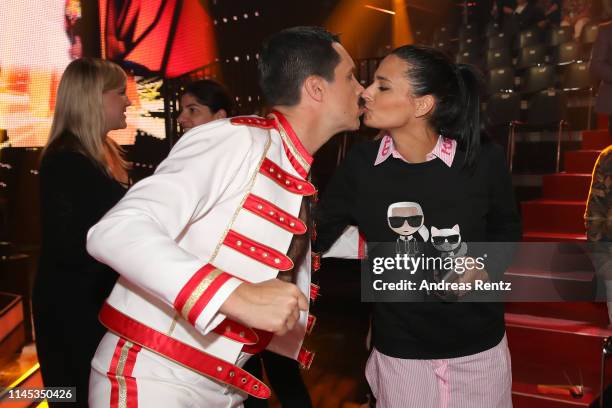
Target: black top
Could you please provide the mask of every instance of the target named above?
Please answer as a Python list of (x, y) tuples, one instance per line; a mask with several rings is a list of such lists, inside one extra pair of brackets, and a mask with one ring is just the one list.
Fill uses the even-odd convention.
[(117, 275), (106, 267), (93, 259), (86, 251), (86, 233), (111, 208), (122, 198), (126, 190), (119, 182), (105, 174), (99, 167), (83, 154), (67, 150), (47, 153), (42, 161), (40, 169), (40, 187), (42, 230), (42, 247), (41, 272), (48, 268), (61, 270), (66, 274), (70, 269), (81, 278), (85, 270), (97, 271), (90, 278), (99, 279), (98, 283), (109, 287), (107, 274), (115, 280)]
[(115, 284), (118, 274), (108, 267), (92, 258), (86, 251), (86, 232), (125, 194), (125, 188), (84, 155), (64, 147), (49, 152), (43, 157), (40, 169), (40, 188), (42, 231), (42, 244), (38, 272), (34, 285), (33, 300), (37, 347), (44, 383), (48, 386), (76, 386), (78, 406), (86, 406), (90, 362), (101, 339), (106, 331), (98, 320), (99, 310)]
[[(433, 249), (431, 238), (433, 227), (448, 231), (457, 224), (460, 228), (461, 241), (466, 243), (495, 242), (518, 242), (521, 237), (521, 226), (514, 199), (510, 177), (506, 169), (503, 151), (500, 147), (491, 143), (484, 143), (473, 171), (461, 170), (465, 152), (458, 151), (450, 168), (439, 159), (417, 164), (410, 164), (391, 156), (379, 165), (373, 166), (381, 141), (358, 144), (347, 156), (332, 179), (317, 209), (317, 239), (315, 250), (326, 251), (348, 225), (357, 225), (367, 241), (369, 256), (372, 248), (384, 243), (398, 253), (409, 250), (404, 236), (392, 230), (387, 216), (392, 204), (417, 203), (422, 207), (423, 229), (410, 236), (426, 248)], [(483, 351), (497, 345), (504, 333), (503, 303), (481, 303), (432, 302), (424, 297), (423, 301), (398, 303), (380, 302), (374, 304), (373, 343), (380, 352), (394, 357), (431, 359), (459, 357)], [(487, 264), (487, 270), (494, 280), (500, 277), (507, 262), (508, 254), (500, 253), (495, 256), (498, 264)]]

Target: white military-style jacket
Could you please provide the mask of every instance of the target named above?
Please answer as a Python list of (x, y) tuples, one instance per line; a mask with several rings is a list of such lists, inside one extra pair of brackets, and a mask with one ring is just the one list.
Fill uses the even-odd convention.
[[(266, 398), (271, 394), (266, 385), (234, 365), (241, 352), (256, 352), (264, 348), (298, 360), (305, 366), (310, 365), (314, 354), (301, 347), (304, 336), (314, 322), (314, 318), (304, 311), (292, 332), (279, 337), (243, 326), (227, 318), (218, 309), (241, 282), (259, 282), (275, 278), (279, 271), (293, 269), (293, 261), (285, 255), (294, 235), (307, 233), (307, 226), (298, 217), (303, 197), (315, 194), (316, 190), (307, 180), (312, 159), (282, 114), (274, 111), (269, 119), (252, 116), (220, 120), (191, 129), (181, 138), (153, 175), (134, 185), (120, 202), (105, 215), (88, 233), (87, 248), (90, 254), (119, 273), (120, 277), (100, 314), (100, 320), (108, 329), (118, 335), (205, 375), (234, 386), (258, 398)], [(296, 283), (303, 293), (312, 300), (319, 288), (311, 284), (311, 257), (307, 255), (301, 265), (295, 265)]]

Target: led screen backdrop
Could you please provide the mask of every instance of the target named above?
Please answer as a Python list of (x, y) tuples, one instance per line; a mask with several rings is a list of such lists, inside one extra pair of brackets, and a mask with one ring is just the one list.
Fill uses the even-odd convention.
[[(0, 25), (2, 32), (0, 39), (0, 129), (6, 129), (8, 137), (0, 146), (27, 147), (39, 147), (45, 145), (51, 125), (57, 88), (64, 69), (73, 59), (83, 56), (82, 40), (80, 35), (81, 11), (81, 2), (77, 0), (0, 0)], [(130, 74), (128, 85), (128, 93), (134, 105), (128, 109), (128, 129), (113, 133), (112, 137), (122, 144), (132, 144), (138, 127), (150, 134), (161, 138), (165, 135), (163, 119), (150, 117), (150, 111), (160, 110), (163, 106), (159, 93), (160, 82), (148, 80), (144, 82)], [(140, 123), (142, 117), (147, 117), (144, 123)]]
[(0, 25), (2, 32), (0, 36), (0, 128), (7, 130), (10, 144), (14, 146), (41, 146), (46, 142), (55, 100), (55, 93), (60, 76), (70, 60), (81, 55), (81, 41), (75, 30), (81, 16), (80, 4), (78, 0), (0, 0)]
[(213, 62), (216, 56), (213, 22), (205, 5), (206, 1), (198, 0), (99, 0), (102, 37), (102, 49), (106, 57), (114, 61), (123, 61), (138, 72), (144, 73), (151, 72), (170, 78), (180, 76)]
[[(164, 139), (163, 102), (160, 92), (162, 76), (175, 77), (212, 62), (216, 55), (214, 45), (213, 24), (203, 3), (198, 0), (100, 0), (98, 4), (100, 27), (99, 37), (103, 55), (125, 67), (129, 71), (128, 94), (133, 104), (128, 110), (128, 129), (112, 132), (111, 136), (121, 144), (133, 144), (137, 128), (154, 137)], [(80, 0), (0, 0), (0, 129), (7, 129), (8, 140), (0, 140), (0, 147), (43, 147), (47, 140), (52, 118), (57, 87), (62, 73), (70, 61), (83, 55), (81, 32), (82, 5)]]

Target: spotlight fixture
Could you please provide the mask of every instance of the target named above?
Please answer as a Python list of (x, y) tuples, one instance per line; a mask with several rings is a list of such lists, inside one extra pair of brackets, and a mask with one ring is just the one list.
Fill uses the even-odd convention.
[(396, 13), (394, 11), (382, 8), (377, 7), (370, 5), (365, 5), (364, 7), (369, 9), (392, 15), (395, 15)]

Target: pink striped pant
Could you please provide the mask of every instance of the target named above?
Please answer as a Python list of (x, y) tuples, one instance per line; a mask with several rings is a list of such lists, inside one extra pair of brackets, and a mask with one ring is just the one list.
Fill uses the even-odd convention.
[(505, 335), (501, 342), (493, 348), (473, 355), (456, 358), (435, 360), (420, 360), (395, 358), (387, 356), (374, 349), (369, 357), (366, 368), (366, 377), (374, 395), (377, 400), (376, 408), (512, 408), (511, 391), (511, 363)]

